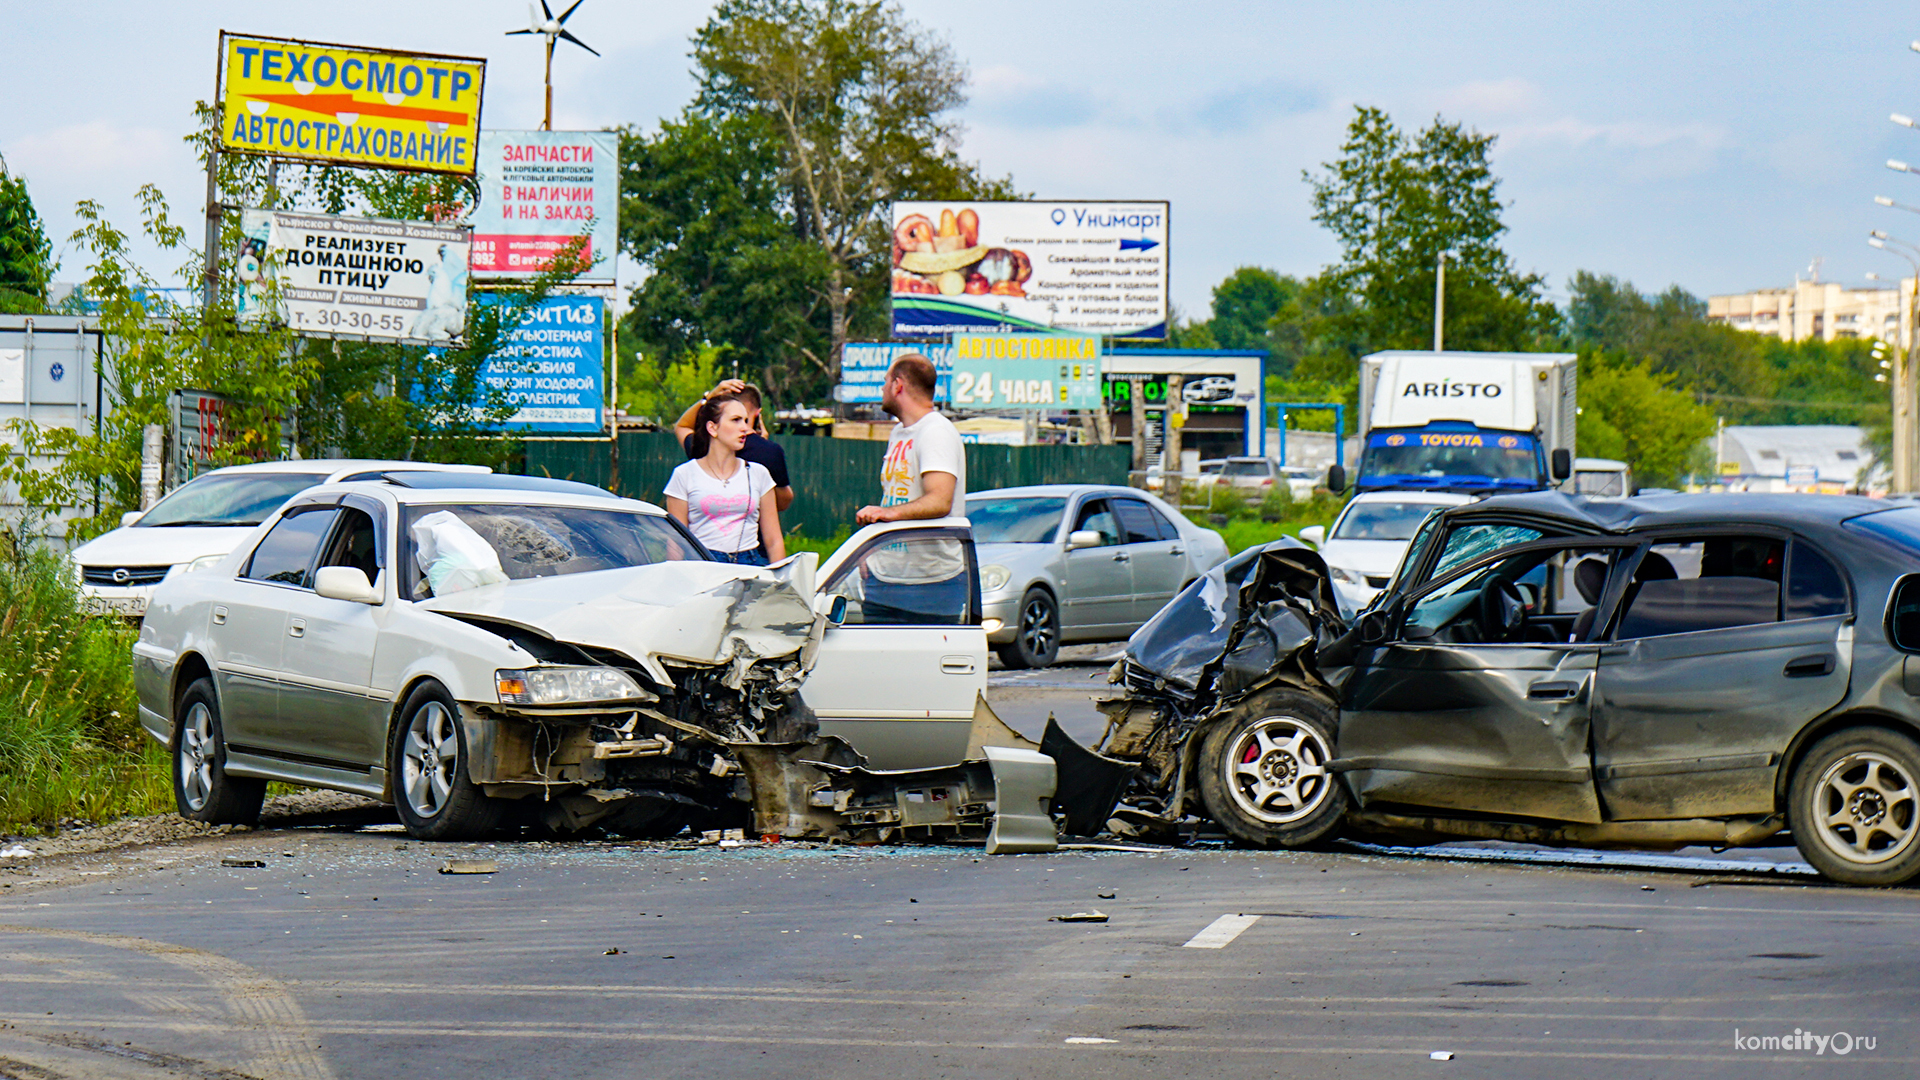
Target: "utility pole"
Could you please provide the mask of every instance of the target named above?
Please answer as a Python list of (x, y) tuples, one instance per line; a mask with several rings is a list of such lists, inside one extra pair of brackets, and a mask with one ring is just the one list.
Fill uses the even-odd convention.
[(1437, 353), (1444, 351), (1443, 325), (1444, 321), (1444, 294), (1445, 262), (1449, 252), (1443, 250), (1438, 254), (1437, 261), (1433, 339), (1433, 351)]

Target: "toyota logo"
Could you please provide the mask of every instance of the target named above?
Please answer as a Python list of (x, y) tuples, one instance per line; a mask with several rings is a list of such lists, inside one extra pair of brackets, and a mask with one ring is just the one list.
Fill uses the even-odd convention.
[(124, 584), (128, 582), (131, 576), (129, 570), (125, 568), (116, 568), (112, 573), (112, 578), (115, 583), (120, 584)]

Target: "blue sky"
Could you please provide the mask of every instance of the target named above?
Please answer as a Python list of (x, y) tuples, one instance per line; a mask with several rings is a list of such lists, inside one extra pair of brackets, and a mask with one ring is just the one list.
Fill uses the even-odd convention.
[[(1622, 275), (1648, 291), (1677, 283), (1699, 295), (1786, 284), (1821, 256), (1824, 279), (1861, 284), (1867, 271), (1906, 272), (1905, 264), (1864, 245), (1872, 227), (1920, 242), (1920, 217), (1872, 205), (1876, 193), (1920, 206), (1920, 177), (1887, 171), (1887, 157), (1920, 162), (1920, 134), (1889, 123), (1890, 111), (1920, 115), (1920, 15), (1899, 17), (1900, 5), (1707, 3), (1503, 4), (906, 1), (909, 17), (947, 36), (974, 76), (964, 153), (1040, 198), (1170, 199), (1174, 301), (1188, 314), (1204, 313), (1212, 285), (1241, 264), (1311, 274), (1337, 253), (1311, 220), (1301, 172), (1333, 157), (1355, 103), (1380, 106), (1409, 128), (1441, 115), (1501, 136), (1494, 156), (1511, 229), (1506, 246), (1523, 269), (1545, 274), (1557, 299), (1575, 269)], [(0, 154), (26, 179), (61, 248), (78, 198), (98, 199), (117, 223), (134, 224), (133, 193), (146, 180), (162, 185), (183, 222), (197, 218), (201, 184), (180, 136), (195, 97), (210, 97), (219, 29), (488, 57), (487, 126), (532, 128), (540, 120), (540, 47), (502, 32), (525, 24), (525, 5), (511, 0), (335, 0), (322, 4), (17, 0), (8, 6), (11, 48), (0, 78)], [(556, 127), (649, 126), (678, 111), (691, 94), (686, 42), (712, 5), (682, 0), (587, 0), (569, 25), (604, 58), (564, 46), (556, 61)], [(80, 257), (69, 253), (61, 279), (83, 277)]]

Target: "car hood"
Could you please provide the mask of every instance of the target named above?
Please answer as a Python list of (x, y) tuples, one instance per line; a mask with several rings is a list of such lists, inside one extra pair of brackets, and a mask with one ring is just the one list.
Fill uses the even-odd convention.
[(229, 553), (254, 531), (255, 525), (233, 527), (187, 526), (124, 527), (116, 529), (72, 549), (71, 556), (78, 564), (91, 566), (154, 566), (183, 564), (204, 556)]
[(1267, 545), (1238, 585), (1227, 581), (1222, 563), (1177, 596), (1128, 640), (1126, 663), (1158, 691), (1204, 707), (1235, 698), (1273, 678), (1316, 689), (1329, 686), (1324, 672), (1346, 661), (1334, 658), (1351, 651), (1347, 643), (1349, 627), (1322, 556), (1290, 540)]
[(1327, 565), (1361, 572), (1371, 576), (1385, 576), (1391, 574), (1398, 565), (1410, 541), (1352, 540), (1333, 539), (1321, 546), (1320, 551)]
[(818, 556), (806, 552), (774, 569), (690, 561), (514, 581), (470, 589), (421, 601), (419, 607), (455, 617), (508, 624), (575, 645), (616, 651), (636, 661), (662, 686), (675, 686), (664, 662), (713, 666), (732, 665), (727, 684), (737, 689), (753, 662), (797, 655), (804, 669), (810, 669), (827, 621), (813, 611), (813, 576)]

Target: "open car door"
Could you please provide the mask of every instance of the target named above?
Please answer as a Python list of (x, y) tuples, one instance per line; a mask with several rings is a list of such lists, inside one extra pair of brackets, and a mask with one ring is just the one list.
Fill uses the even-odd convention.
[(827, 559), (820, 570), (821, 593), (847, 598), (845, 622), (829, 629), (801, 694), (819, 718), (822, 732), (843, 737), (880, 769), (920, 768), (956, 763), (965, 757), (976, 701), (987, 687), (987, 641), (980, 620), (980, 594), (973, 538), (965, 518), (876, 524), (861, 529)]

